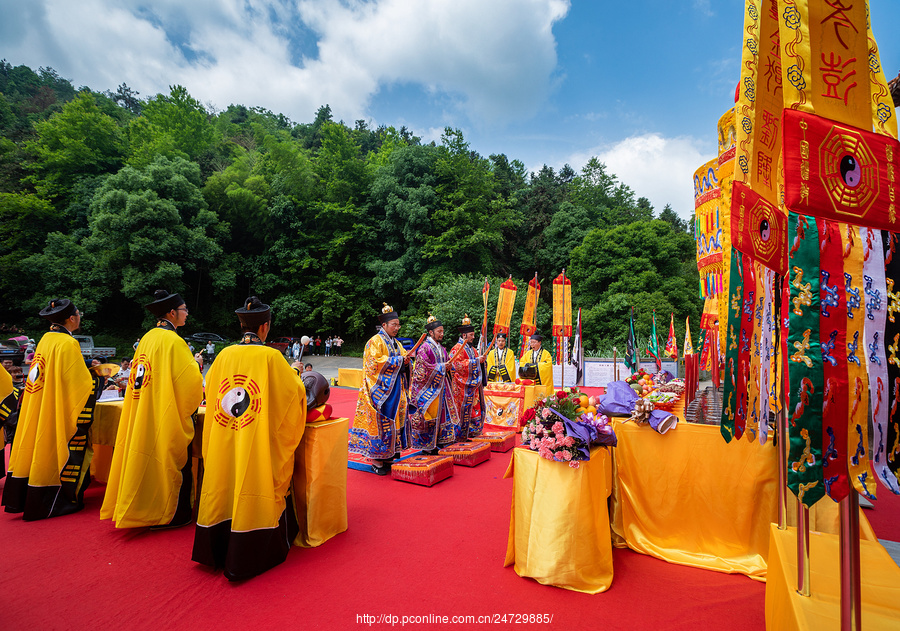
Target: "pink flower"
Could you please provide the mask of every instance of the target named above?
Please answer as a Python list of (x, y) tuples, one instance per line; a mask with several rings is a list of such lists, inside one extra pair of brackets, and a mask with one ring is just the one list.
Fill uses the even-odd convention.
[(571, 452), (567, 450), (562, 450), (559, 452), (564, 460), (569, 461), (571, 460), (572, 456)]
[(569, 467), (576, 469), (580, 467), (580, 462), (576, 460), (573, 460), (569, 462)]
[(539, 455), (543, 458), (551, 460), (553, 459), (553, 455), (551, 451), (548, 449), (542, 447), (539, 451)]
[(536, 438), (532, 438), (530, 442), (530, 449), (535, 450), (539, 449), (539, 442)]
[(562, 441), (564, 446), (566, 447), (570, 447), (574, 445), (575, 441), (574, 437), (568, 436), (566, 436)]
[(542, 418), (545, 419), (549, 418), (549, 417), (551, 413), (549, 408), (544, 408), (541, 413)]
[(552, 431), (556, 434), (560, 434), (564, 433), (565, 429), (563, 423), (559, 421), (558, 421), (552, 425)]

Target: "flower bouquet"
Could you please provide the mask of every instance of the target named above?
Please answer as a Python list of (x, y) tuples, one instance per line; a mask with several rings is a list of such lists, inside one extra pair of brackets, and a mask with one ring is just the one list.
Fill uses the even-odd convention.
[(538, 452), (541, 457), (561, 462), (568, 462), (570, 467), (579, 468), (579, 461), (590, 460), (590, 446), (595, 445), (615, 446), (617, 442), (616, 436), (608, 418), (604, 415), (598, 415), (593, 412), (577, 412), (576, 409), (583, 409), (578, 389), (563, 389), (548, 397), (539, 399), (532, 408), (525, 411), (523, 418), (525, 424), (522, 434), (523, 446)]

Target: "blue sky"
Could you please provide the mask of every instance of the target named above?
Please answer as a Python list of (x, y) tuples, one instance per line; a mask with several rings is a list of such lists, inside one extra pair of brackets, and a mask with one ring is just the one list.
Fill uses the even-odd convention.
[[(15, 65), (50, 66), (77, 85), (103, 91), (125, 82), (146, 97), (181, 83), (203, 103), (222, 110), (232, 103), (263, 106), (299, 122), (310, 122), (319, 106), (328, 102), (336, 119), (408, 127), (426, 140), (438, 140), (445, 125), (462, 129), (472, 148), (485, 155), (501, 152), (535, 170), (545, 163), (557, 168), (567, 163), (578, 171), (592, 155), (659, 210), (668, 202), (684, 218), (692, 213), (692, 172), (715, 153), (715, 121), (731, 105), (738, 78), (743, 2), (735, 0), (383, 0), (0, 0), (0, 56)], [(900, 40), (888, 36), (900, 21), (900, 0), (869, 0), (874, 30), (888, 79), (900, 73)]]

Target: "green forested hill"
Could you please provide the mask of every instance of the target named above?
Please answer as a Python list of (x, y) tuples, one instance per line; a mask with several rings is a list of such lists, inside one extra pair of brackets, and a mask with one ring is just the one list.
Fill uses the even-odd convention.
[[(97, 93), (86, 87), (77, 89), (50, 69), (12, 65), (3, 60), (0, 73), (0, 321), (38, 328), (34, 315), (50, 297), (69, 296), (88, 313), (85, 328), (132, 337), (149, 322), (141, 306), (158, 286), (183, 293), (192, 314), (188, 329), (234, 333), (233, 309), (249, 294), (257, 294), (276, 308), (275, 333), (339, 333), (350, 340), (368, 336), (382, 301), (400, 311), (412, 336), (430, 311), (449, 324), (466, 312), (480, 320), (483, 277), (492, 277), (491, 314), (500, 281), (511, 275), (521, 289), (518, 304), (524, 303), (524, 285), (536, 272), (543, 287), (538, 327), (549, 332), (551, 281), (564, 267), (573, 281), (575, 306), (584, 308), (586, 347), (597, 350), (623, 344), (629, 307), (634, 304), (639, 337), (649, 335), (651, 309), (658, 311), (662, 336), (669, 313), (674, 310), (681, 340), (685, 315), (698, 321), (701, 309), (693, 242), (688, 226), (667, 206), (659, 213), (594, 158), (579, 173), (567, 166), (528, 173), (521, 162), (502, 154), (485, 157), (472, 150), (460, 130), (447, 128), (439, 143), (424, 143), (405, 128), (334, 121), (329, 106), (321, 106), (310, 123), (297, 123), (263, 108), (232, 104), (223, 111), (209, 111), (181, 86), (145, 99), (123, 84), (115, 92)], [(513, 329), (518, 329), (521, 309), (514, 314)]]

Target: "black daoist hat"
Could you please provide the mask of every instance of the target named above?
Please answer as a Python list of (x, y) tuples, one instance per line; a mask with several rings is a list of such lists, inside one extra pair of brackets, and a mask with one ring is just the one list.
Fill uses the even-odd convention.
[(255, 296), (251, 296), (246, 299), (242, 307), (234, 311), (239, 318), (243, 326), (257, 328), (269, 322), (271, 317), (271, 310), (269, 305), (263, 303)]
[(435, 318), (432, 314), (429, 314), (425, 327), (426, 331), (434, 331), (435, 329), (443, 326), (441, 322)]
[(386, 303), (382, 303), (384, 304), (381, 315), (379, 317), (379, 321), (383, 324), (395, 319), (399, 319), (399, 315)]
[(145, 308), (158, 318), (161, 318), (170, 311), (186, 303), (179, 294), (171, 293), (164, 289), (158, 289), (153, 293), (154, 301), (149, 304), (145, 305)]
[(39, 312), (39, 316), (53, 323), (60, 324), (76, 313), (77, 309), (75, 305), (69, 299), (57, 298), (49, 302), (47, 306)]
[(536, 332), (531, 335), (530, 339), (537, 340), (535, 341), (541, 342), (544, 340), (544, 336), (537, 332)]
[(471, 320), (467, 314), (465, 314), (462, 320), (462, 324), (458, 328), (458, 332), (461, 334), (465, 334), (470, 332), (474, 332), (474, 326), (472, 325)]

